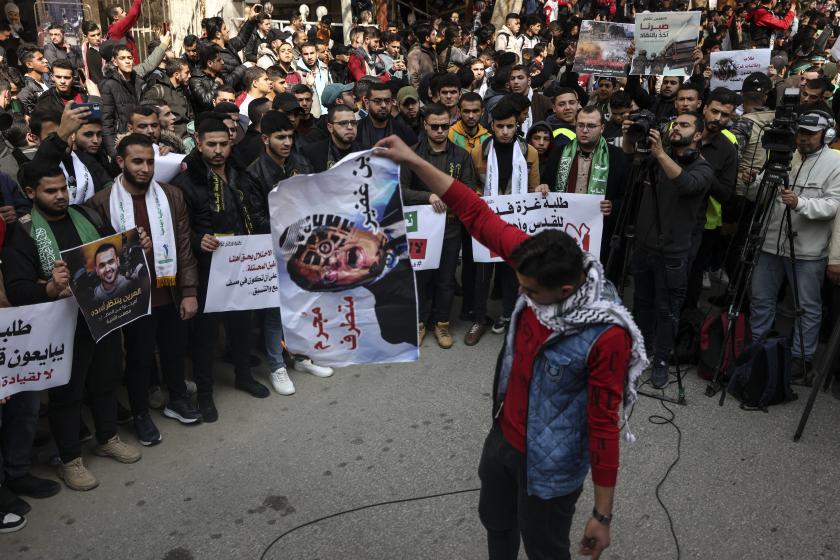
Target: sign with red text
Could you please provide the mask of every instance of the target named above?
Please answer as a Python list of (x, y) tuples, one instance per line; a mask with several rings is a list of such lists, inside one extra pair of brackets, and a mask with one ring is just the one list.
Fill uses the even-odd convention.
[[(560, 229), (574, 238), (582, 249), (597, 256), (600, 252), (603, 223), (603, 217), (600, 211), (600, 202), (605, 198), (601, 195), (558, 193), (549, 193), (546, 197), (538, 193), (528, 193), (520, 195), (505, 195), (482, 197), (488, 206), (505, 221), (530, 235), (535, 235), (546, 229)], [(473, 239), (473, 255), (475, 262), (502, 262), (501, 258)]]
[(276, 261), (272, 247), (271, 234), (261, 235), (229, 236), (219, 237), (219, 247), (213, 252), (209, 277), (207, 298), (205, 303), (204, 312), (217, 312), (275, 308), (279, 305)]
[(439, 268), (443, 240), (446, 223), (446, 212), (436, 213), (431, 205), (404, 206), (404, 213), (409, 249), (409, 254), (412, 266), (415, 271), (432, 270)]
[(710, 53), (710, 64), (712, 72), (711, 79), (711, 90), (720, 87), (725, 87), (733, 91), (741, 91), (744, 79), (752, 73), (759, 72), (766, 74), (770, 64), (771, 54), (771, 49), (758, 49), (714, 52)]
[(57, 301), (34, 305), (0, 309), (0, 400), (22, 391), (38, 391), (66, 384), (70, 379), (73, 357), (73, 346), (79, 306), (71, 296)]
[(368, 150), (351, 154), (326, 171), (318, 174), (293, 176), (279, 183), (268, 196), (274, 253), (277, 260), (280, 307), (287, 348), (291, 352), (308, 356), (317, 363), (337, 367), (353, 364), (412, 361), (418, 358), (418, 317), (414, 276), (409, 255), (408, 241), (399, 185), (399, 169), (397, 164)]

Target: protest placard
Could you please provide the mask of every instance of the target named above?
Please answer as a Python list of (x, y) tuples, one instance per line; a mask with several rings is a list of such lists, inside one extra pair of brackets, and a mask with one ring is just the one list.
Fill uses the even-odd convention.
[(219, 237), (219, 247), (213, 252), (209, 277), (207, 297), (204, 312), (216, 312), (271, 308), (279, 307), (276, 259), (272, 247), (271, 234)]
[(137, 228), (129, 230), (70, 249), (61, 252), (61, 257), (69, 266), (71, 277), (70, 286), (93, 338), (97, 341), (109, 333), (151, 312), (151, 279), (145, 255), (140, 243)]
[(70, 379), (73, 357), (73, 349), (78, 307), (74, 299), (68, 297), (57, 301), (33, 305), (0, 309), (0, 399), (25, 391), (37, 391), (66, 384)]
[(397, 164), (368, 150), (350, 154), (330, 169), (319, 174), (294, 176), (279, 183), (269, 195), (273, 248), (277, 257), (280, 305), (287, 347), (293, 352), (309, 356), (317, 363), (334, 367), (363, 363), (412, 361), (418, 358), (418, 318), (414, 276), (409, 257), (405, 223), (399, 188), (399, 169)]
[(734, 91), (741, 91), (744, 79), (749, 75), (755, 72), (766, 73), (770, 64), (771, 54), (771, 49), (757, 49), (714, 52), (710, 53), (710, 64), (712, 72), (711, 81), (711, 88), (724, 87)]
[(160, 155), (159, 144), (154, 144), (155, 160), (155, 165), (154, 180), (160, 183), (169, 183), (177, 174), (181, 172), (181, 164), (186, 155), (171, 152), (164, 155)]
[[(515, 226), (529, 235), (534, 235), (545, 229), (560, 229), (575, 239), (584, 251), (592, 252), (596, 256), (600, 253), (603, 218), (600, 209), (600, 202), (605, 198), (601, 195), (558, 193), (550, 193), (545, 197), (538, 192), (519, 195), (502, 195), (482, 198), (490, 208), (506, 222)], [(473, 257), (476, 262), (502, 262), (501, 258), (473, 239)]]
[(634, 31), (634, 24), (628, 24), (586, 20), (581, 23), (580, 31), (573, 68), (573, 72), (593, 74), (598, 76), (619, 77), (625, 77), (625, 66), (627, 59), (627, 50), (633, 39)]
[(635, 54), (631, 64), (630, 74), (642, 75), (691, 76), (693, 65), (693, 50), (697, 46), (701, 12), (656, 12), (654, 13), (637, 13), (635, 17)]
[(446, 213), (436, 213), (431, 205), (404, 206), (404, 212), (411, 264), (415, 271), (437, 269), (439, 266), (446, 220)]

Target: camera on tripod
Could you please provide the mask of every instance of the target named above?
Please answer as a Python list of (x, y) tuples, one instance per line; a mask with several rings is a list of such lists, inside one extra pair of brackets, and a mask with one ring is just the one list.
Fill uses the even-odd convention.
[(646, 110), (642, 110), (637, 113), (629, 115), (629, 119), (633, 123), (628, 127), (627, 136), (630, 141), (634, 143), (636, 152), (645, 154), (650, 152), (650, 148), (649, 131), (657, 127), (658, 121), (656, 117), (651, 111)]
[(795, 88), (786, 88), (777, 109), (770, 127), (764, 133), (762, 140), (762, 147), (768, 151), (767, 164), (767, 172), (773, 176), (786, 175), (789, 168), (796, 145), (795, 141), (798, 119), (799, 90)]

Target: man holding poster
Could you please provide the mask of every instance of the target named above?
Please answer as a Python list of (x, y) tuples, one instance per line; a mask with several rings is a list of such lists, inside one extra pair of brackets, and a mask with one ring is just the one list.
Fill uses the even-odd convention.
[(118, 143), (116, 161), (122, 172), (109, 187), (97, 193), (88, 204), (109, 221), (116, 231), (126, 231), (137, 226), (150, 233), (152, 250), (146, 252), (147, 259), (151, 264), (151, 313), (123, 327), (126, 356), (125, 380), (135, 429), (142, 445), (156, 445), (162, 438), (149, 413), (149, 386), (156, 347), (160, 354), (161, 370), (170, 396), (163, 414), (184, 424), (194, 424), (202, 418), (189, 399), (184, 376), (186, 332), (185, 323), (195, 315), (198, 307), (197, 296), (198, 274), (196, 260), (190, 245), (191, 234), (186, 206), (181, 191), (167, 184), (161, 184), (154, 180), (156, 158), (152, 139), (143, 134), (131, 133)]
[[(70, 272), (66, 263), (59, 259), (60, 252), (114, 233), (112, 228), (95, 212), (84, 207), (68, 206), (69, 196), (65, 176), (58, 167), (43, 167), (33, 162), (22, 166), (20, 175), (26, 194), (34, 202), (30, 220), (19, 221), (6, 249), (2, 265), (7, 295), (13, 305), (27, 305), (46, 302), (70, 296)], [(116, 390), (121, 381), (122, 371), (121, 338), (119, 332), (113, 332), (95, 343), (84, 320), (78, 320), (75, 332), (73, 360), (69, 384), (48, 389), (50, 427), (57, 446), (61, 462), (58, 473), (70, 489), (83, 491), (95, 488), (99, 483), (82, 462), (80, 432), (82, 399), (85, 394), (93, 416), (98, 444), (94, 453), (125, 463), (133, 463), (141, 458), (140, 451), (122, 442), (117, 434), (117, 411)]]
[[(376, 152), (412, 169), (430, 190), (442, 199), (478, 241), (503, 257), (515, 268), (521, 291), (497, 367), (493, 409), (493, 425), (484, 445), (479, 466), (481, 485), (478, 514), (487, 531), (489, 558), (516, 558), (521, 537), (530, 558), (569, 559), (570, 531), (574, 510), (591, 467), (594, 490), (594, 509), (585, 526), (578, 553), (598, 556), (609, 544), (619, 451), (618, 409), (623, 395), (625, 410), (636, 401), (636, 381), (647, 364), (642, 336), (594, 257), (581, 251), (571, 236), (551, 228), (531, 237), (498, 217), (471, 189), (431, 166), (393, 135), (377, 143)], [(562, 376), (548, 374), (562, 369)]]

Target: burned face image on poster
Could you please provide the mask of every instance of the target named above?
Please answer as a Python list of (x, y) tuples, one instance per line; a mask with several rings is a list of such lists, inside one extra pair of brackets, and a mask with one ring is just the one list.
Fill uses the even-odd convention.
[(71, 271), (70, 287), (95, 339), (144, 315), (148, 314), (151, 290), (150, 273), (136, 228), (128, 231), (111, 236), (62, 252), (62, 256)]

